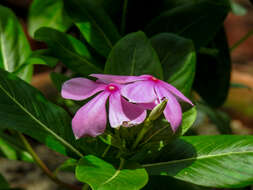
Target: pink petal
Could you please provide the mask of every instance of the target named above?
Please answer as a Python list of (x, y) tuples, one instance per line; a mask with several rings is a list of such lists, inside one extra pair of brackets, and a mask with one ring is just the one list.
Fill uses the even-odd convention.
[(107, 85), (97, 83), (87, 79), (83, 78), (74, 78), (72, 79), (67, 81), (63, 84), (61, 94), (63, 98), (75, 100), (82, 100), (87, 98), (95, 94), (100, 91), (104, 90), (106, 86)]
[(114, 83), (112, 82), (119, 83), (128, 83), (136, 81), (143, 80), (143, 78), (139, 76), (123, 76), (115, 75), (99, 74), (91, 74), (90, 76), (97, 78), (101, 81), (101, 80), (107, 83)]
[(159, 81), (161, 82), (160, 85), (167, 89), (172, 93), (178, 98), (181, 99), (181, 100), (186, 102), (192, 105), (194, 104), (178, 90), (173, 86), (163, 81)]
[(140, 124), (141, 123), (145, 120), (146, 116), (146, 111), (138, 106), (138, 105), (127, 102), (124, 98), (122, 98), (119, 92), (112, 93), (109, 99), (109, 118), (110, 124), (112, 128), (116, 128), (122, 125), (122, 126), (126, 126), (126, 127)]
[(90, 136), (95, 137), (103, 133), (106, 127), (106, 122), (107, 118), (106, 113), (106, 109), (105, 105), (107, 99), (110, 94), (105, 92), (102, 92), (78, 110), (74, 117), (72, 121), (72, 128), (75, 135), (77, 139), (86, 136)]
[(161, 101), (164, 98), (166, 98), (168, 101), (167, 105), (163, 113), (164, 113), (166, 119), (171, 125), (173, 131), (175, 132), (178, 127), (180, 126), (182, 119), (182, 111), (180, 105), (175, 97), (166, 89), (162, 87), (158, 86), (156, 86), (155, 89), (158, 96)]
[(138, 81), (124, 86), (121, 90), (121, 94), (125, 97), (131, 102), (138, 103), (150, 103), (155, 101), (156, 97), (156, 95), (154, 89), (154, 83), (149, 81)]

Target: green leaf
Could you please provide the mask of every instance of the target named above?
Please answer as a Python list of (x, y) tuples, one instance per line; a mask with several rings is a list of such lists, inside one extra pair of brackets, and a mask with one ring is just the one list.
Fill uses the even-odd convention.
[(149, 176), (149, 180), (148, 184), (141, 190), (152, 190), (157, 189), (157, 185), (159, 184), (159, 190), (205, 190), (203, 189), (207, 190), (208, 188), (197, 186), (193, 184), (187, 183), (180, 180), (178, 180), (168, 176)]
[(62, 84), (70, 78), (62, 74), (54, 72), (51, 72), (50, 75), (50, 77), (52, 81), (56, 88), (57, 88), (58, 92), (61, 92)]
[(75, 170), (75, 169), (78, 163), (78, 161), (74, 159), (69, 159), (67, 160), (62, 164), (56, 168), (56, 170), (54, 172), (55, 176), (56, 175), (61, 171), (69, 172), (73, 172), (74, 174)]
[(139, 31), (140, 32), (132, 33), (127, 35), (118, 42), (117, 42), (110, 53), (106, 63), (105, 69), (105, 73), (109, 74), (126, 75), (135, 75), (150, 74), (155, 76), (161, 79), (163, 78), (162, 68), (158, 57), (156, 53), (152, 47), (149, 40), (143, 32)]
[(9, 184), (8, 183), (2, 175), (0, 173), (0, 189), (9, 189)]
[(48, 27), (56, 29), (63, 32), (67, 30), (70, 26), (72, 24), (70, 19), (69, 19), (64, 11), (63, 6), (63, 1), (61, 0), (33, 0), (31, 6), (30, 4), (28, 19), (28, 30), (29, 34), (33, 37), (34, 35), (36, 30), (42, 27)]
[(231, 5), (232, 13), (239, 16), (243, 16), (247, 14), (247, 9), (238, 3), (237, 3), (232, 0), (229, 1), (231, 1)]
[(76, 169), (76, 175), (77, 179), (83, 182), (87, 183), (91, 186), (93, 190), (113, 190), (111, 189), (118, 190), (138, 190), (142, 188), (148, 181), (148, 176), (144, 168), (136, 168), (136, 165), (127, 163), (122, 159), (119, 166), (116, 170), (115, 167), (109, 163), (92, 155), (88, 155), (81, 159)]
[(189, 96), (191, 91), (192, 86), (195, 74), (196, 57), (196, 53), (192, 41), (174, 34), (166, 33), (161, 33), (151, 38), (151, 42), (159, 57), (161, 62), (164, 73), (164, 79), (186, 95)]
[[(0, 68), (7, 70), (5, 71), (13, 72), (24, 63), (29, 56), (31, 52), (31, 50), (28, 42), (21, 26), (18, 20), (12, 11), (9, 9), (0, 5)], [(18, 74), (21, 78), (27, 81), (30, 81), (32, 76), (33, 71), (33, 67), (31, 66), (27, 66), (22, 72)]]
[(229, 91), (230, 85), (231, 64), (230, 54), (227, 40), (224, 28), (221, 28), (213, 40), (208, 46), (208, 48), (217, 49), (218, 53), (217, 55), (205, 54), (199, 53), (197, 59), (197, 64), (196, 75), (194, 83), (194, 88), (199, 94), (210, 106), (214, 107), (218, 107), (222, 105), (225, 101), (227, 97)]
[(180, 136), (185, 134), (190, 128), (192, 126), (196, 119), (197, 115), (196, 107), (192, 107), (192, 108), (184, 112), (182, 118), (182, 122), (176, 133), (173, 132), (168, 121), (163, 118), (161, 119), (156, 120), (152, 127), (149, 131), (144, 137), (144, 139), (141, 143), (140, 147), (136, 153), (131, 157), (131, 161), (132, 160), (143, 163), (147, 163), (156, 159), (157, 157), (158, 159), (162, 153), (163, 155), (163, 148), (165, 147), (174, 140)]
[(0, 69), (0, 104), (2, 109), (0, 111), (0, 128), (5, 129), (10, 129), (19, 131), (28, 135), (45, 144), (51, 148), (65, 155), (82, 157), (82, 154), (74, 147), (75, 141), (71, 128), (70, 123), (71, 123), (69, 115), (61, 108), (53, 104), (47, 100), (45, 98), (39, 91), (23, 81), (14, 76), (14, 75)]
[(94, 0), (71, 0), (73, 1), (64, 0), (65, 8), (67, 12), (74, 21), (82, 34), (88, 43), (102, 55), (107, 57), (110, 51), (113, 46), (120, 38), (120, 36), (115, 26), (101, 5), (99, 5), (98, 1)]
[(66, 34), (50, 28), (40, 28), (35, 34), (35, 39), (39, 40), (40, 41), (46, 42), (49, 48), (50, 53), (55, 57), (58, 59), (69, 68), (76, 72), (84, 75), (88, 75), (92, 73), (102, 73), (102, 68), (101, 70), (100, 66), (94, 65), (98, 63), (94, 60), (88, 50), (82, 43), (82, 42), (76, 39), (70, 35)]
[(149, 36), (159, 33), (164, 32), (168, 32), (175, 33), (179, 35), (193, 40), (194, 44), (197, 49), (208, 44), (210, 40), (214, 37), (216, 33), (220, 28), (225, 18), (230, 10), (230, 4), (229, 0), (203, 0), (197, 1), (193, 0), (189, 3), (185, 3), (180, 6), (177, 6), (164, 12), (159, 16), (154, 19), (146, 28), (145, 30)]
[(29, 162), (33, 162), (33, 158), (32, 157), (26, 150), (26, 149), (17, 137), (18, 136), (5, 134), (5, 133), (0, 131), (0, 154), (2, 153), (3, 156), (11, 160), (20, 160)]
[(166, 175), (195, 184), (211, 187), (222, 188), (234, 188), (243, 187), (252, 184), (253, 178), (253, 172), (252, 168), (253, 160), (253, 136), (244, 136), (222, 135), (217, 136), (194, 136), (182, 137), (169, 146), (166, 147), (160, 157), (158, 163), (144, 165), (150, 175)]

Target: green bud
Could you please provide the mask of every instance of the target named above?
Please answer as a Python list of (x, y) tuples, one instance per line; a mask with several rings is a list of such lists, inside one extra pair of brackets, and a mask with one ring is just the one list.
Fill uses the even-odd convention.
[(152, 120), (156, 120), (163, 112), (167, 104), (168, 100), (166, 99), (164, 99), (161, 103), (156, 106), (155, 107), (151, 112), (148, 118), (148, 119), (152, 121)]

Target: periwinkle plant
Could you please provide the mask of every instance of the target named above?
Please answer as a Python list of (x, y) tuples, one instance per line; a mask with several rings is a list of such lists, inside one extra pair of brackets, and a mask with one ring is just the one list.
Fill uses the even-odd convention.
[[(28, 31), (32, 39), (46, 44), (44, 49), (32, 51), (21, 25), (12, 10), (0, 4), (0, 156), (8, 159), (35, 162), (48, 177), (64, 189), (121, 190), (157, 189), (164, 190), (173, 189), (239, 188), (243, 190), (253, 183), (253, 135), (243, 136), (231, 135), (232, 131), (229, 125), (229, 120), (218, 108), (225, 102), (230, 86), (231, 63), (230, 52), (251, 35), (252, 31), (229, 49), (223, 24), (234, 2), (229, 0), (172, 0), (150, 1), (122, 0), (33, 0), (28, 14)], [(52, 67), (59, 71), (50, 73), (52, 81), (58, 90), (51, 102), (37, 89), (30, 84), (33, 68), (37, 64)], [(69, 159), (55, 170), (51, 171), (35, 152), (27, 140), (26, 135), (45, 145)], [(222, 135), (204, 136), (198, 135), (197, 124), (202, 122), (201, 115), (208, 115)], [(81, 184), (72, 185), (62, 180), (57, 174), (64, 171), (72, 172)], [(0, 175), (0, 189), (11, 189), (5, 179)]]

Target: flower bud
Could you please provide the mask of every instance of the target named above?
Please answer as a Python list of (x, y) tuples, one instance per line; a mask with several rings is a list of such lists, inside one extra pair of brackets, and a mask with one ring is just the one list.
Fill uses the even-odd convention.
[(161, 103), (155, 106), (149, 115), (149, 118), (148, 119), (152, 121), (152, 120), (156, 120), (163, 112), (167, 104), (168, 100), (166, 99), (164, 99)]

